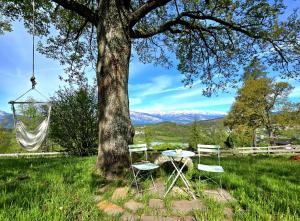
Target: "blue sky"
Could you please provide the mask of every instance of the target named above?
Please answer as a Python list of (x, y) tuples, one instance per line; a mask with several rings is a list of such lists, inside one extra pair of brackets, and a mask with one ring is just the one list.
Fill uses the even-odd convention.
[[(209, 98), (202, 95), (202, 86), (200, 82), (196, 82), (192, 88), (185, 88), (181, 82), (183, 76), (176, 69), (176, 65), (172, 68), (168, 69), (150, 64), (145, 64), (141, 63), (134, 57), (130, 65), (129, 93), (130, 99), (130, 109), (140, 111), (187, 111), (192, 110), (222, 112), (227, 112), (234, 101), (236, 91), (228, 88), (228, 92), (222, 92)], [(26, 31), (21, 23), (15, 23), (13, 27), (14, 31), (0, 36), (0, 110), (10, 112), (10, 107), (7, 102), (15, 99), (31, 87), (30, 81), (32, 60), (31, 37)], [(64, 84), (57, 78), (64, 71), (57, 61), (45, 58), (45, 56), (37, 53), (36, 64), (36, 75), (38, 83), (38, 89), (48, 96), (52, 96), (57, 89)], [(300, 102), (300, 83), (294, 80), (287, 81), (295, 87), (290, 96), (290, 100), (296, 102)], [(288, 1), (290, 4), (290, 8), (296, 6), (296, 1)], [(94, 73), (92, 70), (89, 74), (90, 78), (94, 77)], [(33, 97), (39, 98), (38, 94), (32, 94)]]

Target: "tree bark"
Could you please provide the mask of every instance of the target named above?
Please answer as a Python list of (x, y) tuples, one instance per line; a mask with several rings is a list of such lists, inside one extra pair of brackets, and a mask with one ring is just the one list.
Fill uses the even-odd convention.
[(120, 1), (108, 1), (103, 1), (99, 13), (101, 18), (97, 26), (98, 54), (97, 69), (98, 99), (99, 103), (99, 148), (97, 162), (97, 167), (102, 170), (106, 178), (118, 178), (129, 165), (128, 152), (128, 143), (132, 143), (134, 132), (131, 122), (129, 111), (128, 84), (129, 66), (131, 51), (131, 43), (129, 29), (129, 20), (128, 16), (129, 12), (127, 6)]

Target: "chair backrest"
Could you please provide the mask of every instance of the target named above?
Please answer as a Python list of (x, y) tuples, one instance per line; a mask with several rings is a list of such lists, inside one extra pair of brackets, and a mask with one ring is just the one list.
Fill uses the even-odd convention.
[(218, 158), (218, 162), (220, 166), (220, 146), (218, 145), (211, 145), (197, 144), (197, 149), (199, 158), (199, 162), (200, 164), (201, 152), (203, 153), (212, 154), (217, 154)]
[(128, 145), (130, 157), (131, 165), (132, 163), (132, 153), (137, 153), (144, 152), (145, 158), (146, 161), (148, 157), (147, 154), (147, 145), (145, 144), (131, 144), (133, 145)]

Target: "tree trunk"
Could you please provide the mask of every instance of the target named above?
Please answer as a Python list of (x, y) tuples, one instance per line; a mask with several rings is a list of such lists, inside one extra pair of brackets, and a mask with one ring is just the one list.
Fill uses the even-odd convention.
[(97, 162), (97, 167), (101, 169), (104, 174), (107, 178), (118, 178), (129, 165), (128, 152), (128, 143), (132, 143), (134, 132), (130, 118), (129, 110), (128, 87), (128, 82), (129, 66), (131, 51), (131, 42), (129, 32), (128, 11), (127, 6), (120, 1), (107, 1), (102, 1), (103, 5), (100, 8), (101, 19), (97, 27), (98, 53), (97, 70), (98, 98), (99, 102), (99, 146)]
[(268, 128), (267, 126), (267, 129), (269, 141), (270, 146), (273, 146), (274, 144), (274, 140), (273, 129), (270, 125)]

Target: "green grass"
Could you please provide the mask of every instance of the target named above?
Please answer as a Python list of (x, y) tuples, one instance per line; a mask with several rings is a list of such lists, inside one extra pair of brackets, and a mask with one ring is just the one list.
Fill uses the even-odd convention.
[[(98, 187), (108, 183), (93, 169), (97, 158), (93, 157), (80, 158), (76, 157), (38, 158), (1, 159), (0, 164), (1, 171), (0, 176), (0, 220), (118, 220), (118, 217), (109, 217), (96, 208), (94, 200)], [(249, 156), (245, 157), (230, 157), (221, 159), (226, 172), (223, 176), (223, 186), (237, 199), (236, 203), (223, 205), (206, 198), (202, 199), (207, 204), (207, 210), (203, 212), (195, 211), (194, 216), (199, 220), (223, 220), (223, 208), (229, 206), (234, 208), (234, 220), (300, 220), (300, 163), (292, 161), (287, 157), (279, 156)], [(125, 176), (124, 181), (109, 183), (109, 189), (102, 195), (103, 199), (109, 199), (117, 186), (129, 185), (130, 178)], [(194, 186), (202, 188), (197, 181), (198, 173), (195, 169), (191, 176)], [(145, 196), (135, 199), (146, 204), (153, 195), (148, 192)], [(167, 207), (174, 198), (170, 195), (164, 200)], [(115, 203), (121, 205), (130, 198), (136, 197), (131, 193), (128, 198)], [(167, 179), (165, 173), (160, 173), (162, 180)], [(137, 212), (141, 214), (149, 209), (146, 205), (144, 210)]]

